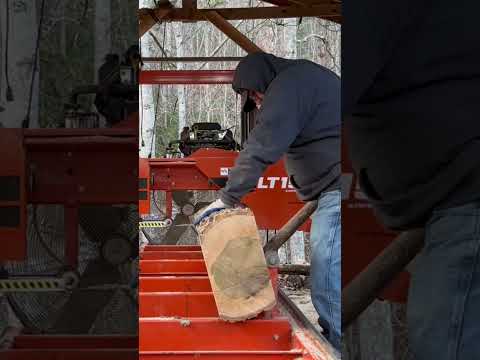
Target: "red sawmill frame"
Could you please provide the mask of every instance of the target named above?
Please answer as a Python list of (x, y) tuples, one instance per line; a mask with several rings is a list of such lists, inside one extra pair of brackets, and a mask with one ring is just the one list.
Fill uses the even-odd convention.
[(63, 205), (65, 210), (65, 254), (68, 265), (75, 269), (78, 262), (78, 208), (84, 205), (137, 204), (138, 200), (137, 184), (138, 180), (138, 130), (129, 128), (108, 129), (3, 129), (0, 133), (0, 142), (5, 145), (1, 162), (0, 178), (14, 185), (6, 191), (19, 194), (16, 198), (8, 199), (6, 194), (0, 201), (0, 210), (11, 214), (13, 220), (8, 224), (0, 225), (0, 240), (9, 239), (2, 242), (2, 250), (0, 254), (0, 261), (16, 261), (27, 260), (27, 205), (54, 204)]
[(203, 84), (230, 84), (233, 80), (234, 70), (144, 70), (140, 72), (139, 82), (144, 85), (151, 84), (164, 85), (171, 84), (194, 84), (198, 85)]
[[(187, 158), (175, 159), (140, 159), (139, 170), (142, 182), (147, 186), (140, 190), (139, 213), (147, 216), (150, 212), (150, 191), (164, 191), (167, 195), (167, 207), (166, 212), (168, 217), (172, 216), (171, 197), (171, 191), (190, 190), (219, 190), (225, 183), (228, 177), (228, 170), (234, 166), (238, 152), (215, 149), (200, 149)], [(258, 181), (256, 190), (245, 196), (243, 201), (254, 212), (258, 228), (268, 230), (278, 230), (303, 206), (303, 202), (298, 199), (293, 188), (289, 184), (283, 161), (282, 160), (269, 167)], [(300, 229), (308, 232), (311, 221), (307, 221)]]

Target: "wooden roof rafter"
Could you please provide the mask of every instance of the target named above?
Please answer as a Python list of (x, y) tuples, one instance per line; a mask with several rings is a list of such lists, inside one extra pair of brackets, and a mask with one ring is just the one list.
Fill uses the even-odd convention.
[(322, 5), (327, 5), (340, 6), (341, 4), (341, 0), (260, 0), (274, 5), (280, 6), (299, 5), (303, 6)]
[(281, 4), (288, 3), (288, 5), (266, 7), (244, 8), (226, 8), (204, 9), (197, 9), (195, 0), (184, 0), (186, 5), (181, 8), (173, 8), (168, 1), (164, 2), (157, 9), (140, 9), (139, 14), (140, 24), (155, 23), (155, 18), (165, 21), (205, 21), (209, 12), (214, 11), (226, 20), (266, 19), (271, 18), (315, 17), (325, 18), (333, 21), (340, 22), (341, 16), (341, 2), (334, 0), (269, 0), (268, 2)]
[[(205, 13), (212, 11), (216, 11), (227, 20), (240, 20), (257, 19), (280, 18), (309, 17), (319, 17), (336, 21), (340, 21), (340, 6), (324, 5), (313, 5), (309, 6), (278, 6), (268, 7), (246, 8), (225, 8), (205, 9), (165, 8), (158, 8), (153, 10), (153, 15), (166, 21), (205, 21)], [(151, 18), (151, 12), (146, 9), (139, 9), (139, 15), (142, 19), (146, 16)]]
[(216, 11), (209, 11), (204, 13), (205, 18), (208, 20), (228, 37), (240, 46), (244, 50), (248, 53), (260, 52), (263, 50), (259, 47), (224, 18)]
[(262, 51), (258, 46), (231, 24), (228, 20), (264, 19), (275, 18), (318, 17), (338, 22), (340, 22), (341, 17), (341, 4), (340, 0), (263, 0), (278, 6), (247, 8), (231, 8), (197, 9), (197, 0), (182, 0), (182, 8), (174, 8), (168, 0), (160, 0), (156, 9), (140, 9), (138, 13), (139, 19), (139, 37), (143, 36), (152, 26), (161, 21), (180, 21), (184, 22), (209, 21), (248, 53)]

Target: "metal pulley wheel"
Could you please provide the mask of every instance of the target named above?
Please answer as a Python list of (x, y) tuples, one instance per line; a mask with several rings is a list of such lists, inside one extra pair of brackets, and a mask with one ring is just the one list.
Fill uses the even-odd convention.
[(112, 265), (119, 265), (124, 263), (128, 261), (132, 255), (133, 248), (131, 242), (127, 239), (123, 237), (119, 236), (115, 236), (110, 238), (103, 243), (101, 251), (103, 257), (106, 261)]

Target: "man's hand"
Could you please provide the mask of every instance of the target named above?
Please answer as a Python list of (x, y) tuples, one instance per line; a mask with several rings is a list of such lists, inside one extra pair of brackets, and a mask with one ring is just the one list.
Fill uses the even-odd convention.
[(232, 207), (226, 204), (220, 199), (218, 199), (206, 207), (198, 211), (194, 216), (193, 222), (196, 227), (199, 224), (205, 219), (214, 213), (227, 209)]

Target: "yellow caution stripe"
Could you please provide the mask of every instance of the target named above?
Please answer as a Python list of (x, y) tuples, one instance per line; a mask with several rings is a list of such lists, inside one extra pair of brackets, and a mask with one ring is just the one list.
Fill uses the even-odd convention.
[(143, 221), (139, 222), (139, 228), (164, 228), (170, 226), (172, 222), (171, 220), (167, 220), (163, 221)]
[(18, 278), (14, 279), (0, 279), (0, 292), (7, 292), (38, 291), (60, 291), (65, 289), (65, 284), (63, 279), (59, 278), (27, 278), (23, 279)]

